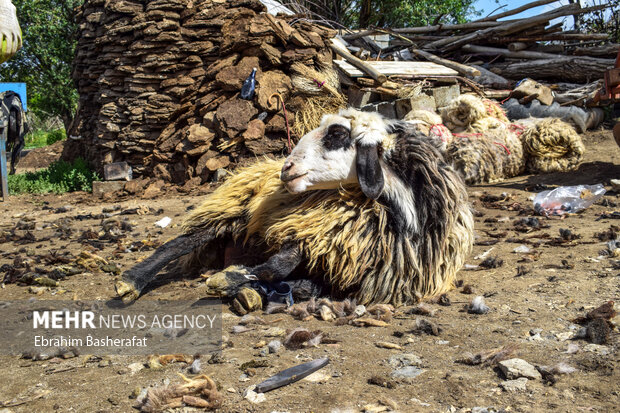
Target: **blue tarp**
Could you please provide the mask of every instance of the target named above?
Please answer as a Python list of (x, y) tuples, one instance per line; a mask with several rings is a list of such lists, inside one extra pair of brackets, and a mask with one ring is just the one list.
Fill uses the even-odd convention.
[(0, 93), (7, 91), (12, 91), (18, 94), (20, 97), (24, 111), (27, 111), (27, 98), (26, 83), (19, 83), (0, 83)]

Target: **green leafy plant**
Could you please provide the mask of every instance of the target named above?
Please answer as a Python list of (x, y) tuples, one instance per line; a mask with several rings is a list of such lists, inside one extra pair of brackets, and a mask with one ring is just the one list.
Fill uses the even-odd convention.
[(40, 130), (32, 131), (25, 135), (25, 149), (29, 149), (42, 147), (47, 145), (47, 141), (48, 135), (46, 131)]
[(71, 76), (72, 65), (77, 39), (78, 30), (75, 18), (76, 14), (76, 7), (82, 4), (83, 0), (13, 0), (23, 34), (23, 46), (16, 55), (0, 66), (0, 82), (26, 82), (28, 89), (28, 108), (44, 119), (53, 115), (61, 118), (66, 130), (70, 125), (77, 107), (78, 94)]
[(62, 129), (57, 129), (59, 130), (54, 130), (47, 133), (47, 136), (46, 141), (47, 145), (51, 145), (59, 141), (66, 139), (66, 132)]
[(42, 130), (35, 130), (28, 133), (25, 137), (25, 148), (29, 149), (42, 147), (53, 144), (59, 141), (66, 139), (66, 134), (64, 129), (59, 129), (50, 131)]
[(83, 159), (79, 158), (72, 163), (61, 160), (54, 162), (46, 169), (38, 171), (15, 175), (9, 175), (8, 180), (10, 194), (33, 193), (61, 193), (79, 191), (92, 191), (92, 182), (99, 179), (97, 173), (91, 170), (87, 163)]

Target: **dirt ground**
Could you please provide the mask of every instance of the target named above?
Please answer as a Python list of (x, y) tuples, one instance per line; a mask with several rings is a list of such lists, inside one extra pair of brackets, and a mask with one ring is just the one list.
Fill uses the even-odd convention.
[[(467, 264), (475, 265), (483, 261), (475, 257), (493, 247), (489, 255), (504, 260), (499, 268), (461, 271), (458, 278), (475, 292), (465, 295), (463, 286), (447, 293), (452, 305), (428, 304), (438, 312), (433, 316), (408, 315), (405, 308), (400, 308), (388, 327), (339, 326), (322, 320), (299, 321), (288, 315), (259, 315), (268, 321), (284, 318), (271, 325), (254, 327), (251, 331), (233, 335), (231, 330), (240, 320), (225, 305), (223, 309), (224, 334), (232, 344), (222, 350), (222, 364), (208, 364), (209, 355), (202, 355), (202, 372), (216, 380), (224, 397), (222, 412), (280, 412), (379, 411), (425, 412), (486, 411), (475, 407), (518, 412), (617, 412), (620, 399), (618, 333), (614, 331), (604, 346), (568, 338), (579, 329), (571, 320), (620, 295), (619, 261), (601, 254), (607, 243), (595, 236), (620, 223), (600, 215), (620, 209), (619, 194), (609, 186), (610, 179), (620, 178), (620, 151), (608, 130), (584, 135), (587, 151), (584, 162), (576, 172), (520, 177), (494, 185), (469, 188), (470, 198), (479, 215), (476, 219), (477, 244)], [(128, 199), (117, 202), (102, 202), (88, 194), (15, 196), (0, 205), (0, 266), (28, 258), (42, 261), (34, 266), (51, 265), (41, 257), (49, 253), (78, 255), (84, 249), (98, 254), (125, 270), (150, 253), (154, 246), (180, 233), (179, 224), (188, 209), (198, 204), (204, 196), (167, 193), (153, 199)], [(0, 412), (134, 412), (135, 394), (147, 386), (181, 382), (177, 373), (188, 374), (186, 363), (173, 363), (162, 369), (145, 368), (131, 373), (129, 364), (147, 362), (147, 356), (79, 357), (34, 361), (13, 356), (0, 356)], [(530, 197), (545, 186), (585, 184), (604, 183), (608, 191), (603, 200), (580, 214), (560, 219), (539, 217), (541, 228), (520, 227), (514, 223), (529, 216)], [(465, 353), (475, 353), (514, 344), (517, 356), (536, 366), (552, 366), (562, 362), (577, 369), (574, 373), (557, 375), (555, 384), (529, 379), (526, 390), (511, 392), (499, 387), (504, 380), (497, 367), (458, 363)], [(1, 285), (0, 300), (46, 299), (108, 299), (115, 296), (113, 284), (120, 276), (97, 269), (65, 278), (54, 288), (11, 283)], [(327, 356), (331, 360), (319, 382), (304, 380), (265, 394), (267, 400), (257, 405), (243, 399), (245, 389), (284, 369), (308, 360)], [(333, 342), (299, 350), (282, 350), (262, 357), (259, 342), (274, 339), (265, 337), (265, 330), (274, 326), (289, 329), (301, 326), (326, 333)], [(143, 299), (195, 299), (205, 295), (205, 282), (200, 279), (174, 279), (170, 277), (162, 279)], [(421, 359), (422, 374), (408, 381), (390, 381), (390, 356), (411, 352)], [(441, 327), (440, 335), (411, 334), (417, 318), (424, 318)], [(491, 312), (479, 315), (462, 311), (475, 295), (484, 295)], [(239, 367), (250, 360), (267, 360), (266, 367), (255, 368), (245, 377)], [(113, 214), (110, 235), (101, 237), (103, 213)], [(153, 224), (166, 215), (172, 218), (172, 224), (162, 230)], [(114, 213), (140, 207), (145, 214), (118, 215)], [(500, 196), (496, 203), (482, 202), (483, 193)], [(569, 229), (576, 239), (561, 240), (560, 229)], [(388, 387), (368, 383), (372, 376), (382, 377)], [(398, 344), (402, 349), (379, 348), (378, 341)], [(512, 252), (519, 245), (528, 245), (530, 254)], [(5, 236), (14, 228), (17, 240)], [(118, 225), (125, 217), (130, 225)]]

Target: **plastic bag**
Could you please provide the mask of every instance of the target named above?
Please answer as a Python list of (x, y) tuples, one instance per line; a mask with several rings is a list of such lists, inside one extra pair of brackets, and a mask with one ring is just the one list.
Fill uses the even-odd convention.
[(576, 213), (587, 208), (600, 199), (606, 191), (601, 183), (594, 185), (563, 186), (551, 190), (543, 191), (537, 194), (533, 201), (535, 211), (541, 215), (562, 215), (566, 213)]

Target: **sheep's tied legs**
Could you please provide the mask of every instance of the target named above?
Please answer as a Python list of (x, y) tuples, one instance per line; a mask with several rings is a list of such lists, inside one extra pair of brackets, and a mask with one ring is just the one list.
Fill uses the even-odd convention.
[(124, 302), (131, 302), (138, 298), (143, 289), (156, 277), (157, 273), (172, 261), (190, 253), (197, 248), (210, 242), (214, 239), (213, 233), (207, 229), (189, 234), (182, 235), (166, 243), (158, 248), (150, 257), (134, 266), (123, 275), (123, 280), (117, 282), (115, 286), (117, 294), (121, 297)]

